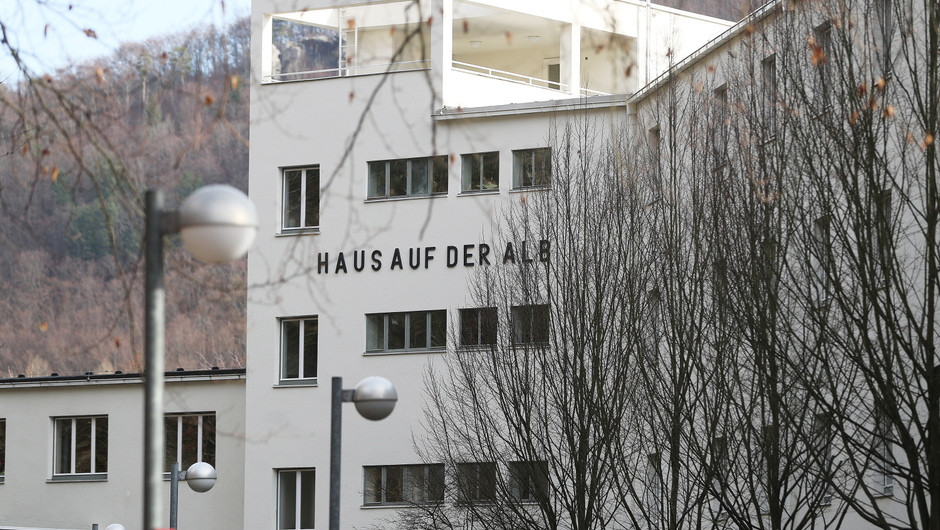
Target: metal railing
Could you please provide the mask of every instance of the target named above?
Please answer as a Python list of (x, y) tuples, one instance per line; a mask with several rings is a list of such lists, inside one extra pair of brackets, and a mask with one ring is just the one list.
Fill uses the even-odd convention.
[(399, 61), (401, 62), (349, 66), (324, 69), (272, 74), (264, 77), (263, 82), (268, 83), (321, 79), (399, 72), (422, 70), (430, 67), (430, 60), (418, 60), (414, 61)]
[(503, 80), (525, 85), (566, 92), (568, 91), (568, 86), (561, 83), (501, 70), (457, 61), (452, 61), (453, 69), (458, 71), (495, 79)]

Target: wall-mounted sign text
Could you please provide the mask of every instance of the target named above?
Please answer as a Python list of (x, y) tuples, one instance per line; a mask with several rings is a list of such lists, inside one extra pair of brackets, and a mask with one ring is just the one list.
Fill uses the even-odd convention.
[(540, 240), (537, 245), (531, 242), (524, 241), (517, 243), (508, 242), (501, 254), (487, 243), (467, 244), (459, 246), (449, 245), (440, 249), (434, 246), (416, 247), (401, 249), (397, 247), (390, 251), (375, 249), (333, 253), (327, 252), (317, 252), (317, 274), (343, 274), (366, 270), (379, 271), (386, 267), (390, 270), (403, 270), (407, 267), (413, 270), (431, 268), (433, 262), (442, 263), (449, 268), (483, 266), (494, 263), (513, 264), (549, 261), (550, 245), (548, 240)]

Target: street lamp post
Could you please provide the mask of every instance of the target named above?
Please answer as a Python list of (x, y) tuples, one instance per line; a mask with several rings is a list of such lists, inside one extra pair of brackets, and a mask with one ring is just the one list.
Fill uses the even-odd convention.
[(392, 411), (397, 401), (397, 391), (389, 380), (377, 376), (364, 378), (354, 389), (342, 389), (342, 377), (332, 377), (331, 422), (330, 458), (329, 530), (339, 530), (339, 506), (340, 477), (342, 412), (341, 403), (346, 402), (353, 402), (360, 415), (369, 420), (377, 421), (386, 418)]
[(171, 472), (170, 499), (170, 529), (177, 529), (178, 523), (178, 508), (179, 502), (178, 485), (179, 481), (185, 481), (193, 491), (200, 493), (208, 492), (214, 485), (217, 479), (217, 473), (215, 469), (212, 465), (205, 462), (197, 462), (193, 464), (185, 471), (179, 470), (179, 462), (173, 462)]
[(144, 243), (145, 271), (145, 334), (144, 479), (144, 502), (143, 529), (148, 530), (159, 528), (163, 519), (161, 497), (164, 433), (163, 422), (164, 352), (165, 323), (164, 318), (164, 289), (163, 236), (179, 233), (185, 246), (196, 258), (209, 263), (220, 263), (236, 259), (247, 252), (254, 240), (258, 226), (257, 212), (245, 194), (229, 185), (206, 185), (197, 190), (185, 200), (178, 211), (164, 210), (162, 193), (158, 190), (147, 190), (145, 198), (145, 239)]

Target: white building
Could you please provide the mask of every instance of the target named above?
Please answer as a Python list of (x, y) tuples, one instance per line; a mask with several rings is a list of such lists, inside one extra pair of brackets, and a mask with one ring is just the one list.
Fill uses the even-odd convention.
[[(467, 308), (466, 280), (476, 268), (500, 266), (508, 250), (494, 246), (493, 225), (501, 208), (542, 187), (552, 121), (579, 112), (613, 124), (627, 119), (627, 96), (664, 70), (673, 58), (689, 54), (731, 23), (638, 1), (491, 1), (377, 2), (256, 0), (253, 4), (250, 194), (262, 219), (257, 243), (249, 255), (248, 374), (246, 413), (245, 528), (325, 528), (328, 512), (330, 378), (341, 376), (347, 389), (366, 376), (381, 375), (395, 383), (400, 403), (390, 418), (371, 424), (347, 407), (343, 420), (341, 518), (343, 529), (379, 525), (401, 507), (401, 499), (387, 499), (365, 482), (381, 486), (397, 473), (435, 473), (420, 466), (412, 440), (421, 433), (424, 371), (444, 354), (460, 308)], [(541, 259), (541, 241), (517, 241), (511, 252), (519, 259)]]
[[(0, 529), (52, 529), (91, 530), (96, 523), (101, 530), (116, 522), (129, 529), (140, 528), (143, 510), (143, 411), (144, 389), (142, 375), (117, 373), (73, 376), (24, 377), (0, 380)], [(212, 491), (197, 495), (182, 483), (179, 492), (179, 523), (183, 527), (224, 530), (240, 527), (243, 512), (245, 369), (167, 372), (165, 392), (167, 467), (174, 456), (185, 468), (195, 461), (207, 461), (217, 468), (218, 480)], [(169, 503), (169, 472), (163, 497), (166, 514)]]

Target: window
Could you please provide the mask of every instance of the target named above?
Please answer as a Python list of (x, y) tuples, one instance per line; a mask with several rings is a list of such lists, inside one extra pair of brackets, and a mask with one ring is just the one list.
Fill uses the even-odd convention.
[(814, 284), (812, 290), (817, 306), (821, 308), (827, 304), (830, 285), (830, 276), (833, 265), (831, 247), (830, 220), (827, 215), (814, 220), (812, 234), (813, 244), (810, 248), (811, 256), (810, 255), (811, 272), (814, 278)]
[(834, 463), (832, 446), (833, 438), (833, 431), (831, 419), (827, 414), (818, 414), (814, 419), (812, 428), (811, 441), (812, 446), (811, 463), (811, 468), (816, 476), (817, 490), (819, 492), (818, 503), (827, 504), (831, 502), (831, 490), (829, 486), (832, 475)]
[(874, 470), (873, 477), (873, 488), (876, 494), (880, 492), (885, 495), (892, 494), (893, 478), (891, 471), (894, 461), (892, 446), (893, 430), (890, 418), (882, 407), (878, 407), (873, 418), (874, 424), (872, 447)]
[(712, 140), (716, 167), (726, 163), (728, 156), (729, 128), (730, 124), (727, 86), (723, 85), (715, 90), (713, 94), (714, 122), (712, 125), (714, 133)]
[(722, 506), (723, 501), (726, 496), (728, 489), (729, 463), (729, 451), (727, 438), (722, 436), (713, 439), (710, 449), (710, 454), (711, 466), (709, 470), (710, 486), (712, 489), (712, 499), (710, 505), (713, 516), (720, 518), (728, 517)]
[(205, 462), (215, 466), (216, 441), (215, 436), (216, 416), (213, 412), (203, 414), (169, 414), (165, 416), (165, 462), (164, 471), (169, 473), (173, 462), (179, 462), (181, 470), (185, 470), (195, 462)]
[(649, 513), (654, 520), (658, 520), (662, 515), (663, 497), (664, 499), (663, 481), (661, 465), (662, 461), (660, 453), (652, 453), (647, 455), (647, 460), (645, 474), (645, 479), (644, 502)]
[(5, 471), (5, 431), (6, 433), (5, 424), (5, 419), (0, 418), (0, 483), (4, 483)]
[(552, 160), (550, 148), (532, 149), (513, 151), (513, 188), (517, 189), (537, 187), (547, 187), (551, 185), (551, 170)]
[(549, 306), (545, 304), (536, 305), (516, 306), (512, 308), (513, 340), (515, 344), (547, 343), (549, 339)]
[(444, 468), (443, 464), (423, 465), (371, 466), (364, 467), (364, 505), (385, 505), (430, 503), (443, 501), (444, 493)]
[(317, 375), (318, 349), (318, 321), (316, 317), (307, 318), (290, 318), (281, 320), (281, 360), (280, 383), (300, 382), (315, 383)]
[(518, 461), (509, 463), (510, 493), (514, 499), (524, 502), (533, 502), (544, 501), (548, 492), (548, 466), (546, 461)]
[(494, 502), (497, 488), (497, 464), (492, 462), (480, 463), (457, 463), (458, 502), (462, 503), (483, 502)]
[(474, 346), (494, 345), (496, 341), (498, 319), (497, 314), (497, 308), (491, 307), (489, 308), (469, 308), (460, 310), (460, 345), (465, 347)]
[(651, 153), (655, 162), (658, 162), (661, 154), (661, 130), (658, 125), (648, 130), (648, 140)]
[(319, 224), (319, 168), (315, 166), (309, 168), (287, 169), (283, 170), (283, 185), (284, 193), (283, 200), (284, 208), (282, 226), (285, 231), (290, 231), (317, 228)]
[(108, 418), (105, 416), (94, 417), (56, 418), (54, 422), (55, 426), (55, 449), (54, 475), (85, 475), (106, 474), (108, 457)]
[(315, 500), (315, 469), (278, 470), (278, 490), (277, 495), (278, 501), (277, 526), (278, 530), (314, 530)]
[(820, 115), (830, 110), (832, 106), (831, 93), (831, 69), (828, 65), (832, 62), (832, 23), (828, 21), (813, 29), (813, 39), (811, 43), (811, 63), (817, 68), (819, 79), (816, 90), (816, 100)]
[(872, 34), (881, 64), (883, 72), (886, 75), (890, 72), (891, 66), (890, 52), (893, 29), (893, 4), (891, 0), (873, 0), (874, 9), (870, 11), (870, 16), (875, 17), (871, 24), (872, 28)]
[(489, 152), (485, 153), (479, 153), (462, 155), (462, 182), (461, 191), (466, 192), (498, 190), (499, 186), (499, 156), (498, 152)]
[(414, 350), (427, 350), (444, 349), (446, 345), (446, 310), (437, 310), (376, 314), (367, 315), (367, 352), (390, 352)]
[(368, 199), (382, 199), (398, 197), (423, 196), (438, 194), (446, 194), (448, 185), (448, 159), (446, 155), (430, 157), (368, 162), (369, 180)]
[(778, 102), (777, 72), (776, 57), (772, 55), (763, 60), (761, 64), (761, 76), (763, 100), (764, 125), (769, 134), (774, 134), (776, 127), (775, 119), (776, 111), (776, 106)]

